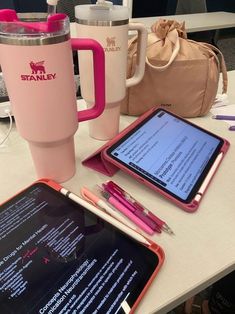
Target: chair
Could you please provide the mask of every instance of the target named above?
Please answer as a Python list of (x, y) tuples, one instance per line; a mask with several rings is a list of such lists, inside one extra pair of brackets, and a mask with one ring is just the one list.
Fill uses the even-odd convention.
[(205, 0), (178, 0), (175, 14), (183, 14), (198, 13), (202, 13), (207, 12), (207, 5)]
[[(235, 68), (235, 27), (231, 28), (221, 29), (216, 30), (216, 32), (214, 38), (214, 42), (223, 53), (226, 62), (227, 70), (234, 70)], [(235, 5), (234, 0), (207, 0), (207, 7), (209, 12), (222, 11), (231, 12), (235, 13)]]
[(63, 13), (67, 14), (70, 20), (70, 22), (74, 22), (75, 20), (75, 12), (74, 7), (77, 5), (87, 4), (91, 4), (91, 1), (89, 0), (59, 0), (59, 1), (57, 5), (57, 12)]
[(16, 11), (17, 12), (21, 13), (34, 12), (46, 12), (47, 10), (47, 5), (46, 0), (39, 0), (35, 1), (29, 0), (12, 0), (13, 4), (14, 2), (14, 7)]
[(1, 0), (0, 5), (0, 9), (15, 9), (14, 2), (13, 0)]
[(141, 17), (158, 16), (166, 15), (167, 3), (167, 1), (163, 0), (157, 0), (159, 1), (153, 0), (141, 1), (137, 0), (133, 0), (132, 9), (132, 17), (135, 18)]
[[(222, 11), (231, 12), (235, 13), (235, 5), (234, 0), (226, 0), (220, 1), (222, 0), (207, 0), (207, 6), (208, 12)], [(218, 40), (223, 39), (234, 38), (235, 36), (235, 27), (231, 28), (225, 29), (220, 29), (216, 31), (215, 38), (216, 39), (214, 39), (217, 44)]]
[[(175, 13), (176, 15), (198, 13), (205, 13), (209, 10), (207, 10), (207, 5), (206, 0), (178, 0)], [(189, 39), (210, 43), (215, 45), (215, 37), (216, 31), (212, 30), (214, 31), (204, 31), (192, 33), (188, 33), (187, 35)]]
[(171, 15), (175, 14), (176, 7), (177, 3), (177, 0), (149, 0), (145, 1), (135, 0), (128, 0), (129, 3), (133, 4), (128, 6), (132, 8), (132, 17), (135, 18), (141, 17), (160, 16)]

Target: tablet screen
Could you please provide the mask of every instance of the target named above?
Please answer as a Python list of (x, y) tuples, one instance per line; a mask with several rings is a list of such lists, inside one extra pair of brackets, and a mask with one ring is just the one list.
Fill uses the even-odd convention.
[(42, 314), (63, 313), (124, 313), (120, 305), (124, 300), (131, 307), (143, 289), (159, 263), (158, 256), (153, 252), (85, 209), (43, 183), (37, 183), (5, 204), (1, 206), (0, 217), (0, 271), (1, 275), (0, 298), (1, 313), (7, 314), (12, 313), (38, 313)]
[(193, 199), (200, 186), (219, 152), (223, 142), (220, 138), (194, 125), (183, 119), (181, 119), (166, 111), (159, 109), (148, 117), (111, 147), (107, 151), (108, 156), (117, 161), (143, 178), (183, 202), (188, 203)]

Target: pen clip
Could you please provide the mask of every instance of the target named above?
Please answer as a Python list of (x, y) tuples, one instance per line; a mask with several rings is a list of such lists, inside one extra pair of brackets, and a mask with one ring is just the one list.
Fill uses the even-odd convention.
[(107, 181), (106, 184), (103, 185), (106, 186), (110, 188), (116, 192), (122, 195), (126, 200), (126, 195), (127, 193), (120, 187), (115, 183), (112, 181)]
[(125, 200), (136, 209), (143, 211), (145, 210), (145, 207), (141, 204), (133, 197), (127, 192), (112, 181), (108, 181), (107, 184), (107, 186), (111, 187), (116, 193), (120, 193)]
[(132, 208), (134, 209), (134, 206), (128, 201), (123, 193), (119, 192), (119, 190), (118, 190), (112, 186), (108, 184), (103, 183), (102, 186), (103, 190), (110, 194), (111, 195), (120, 202), (123, 203), (123, 201), (125, 206), (125, 203), (128, 203), (131, 207)]

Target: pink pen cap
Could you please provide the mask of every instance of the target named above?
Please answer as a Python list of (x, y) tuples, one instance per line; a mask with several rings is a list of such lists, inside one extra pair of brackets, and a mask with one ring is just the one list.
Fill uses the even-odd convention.
[(90, 191), (85, 187), (84, 186), (81, 190), (81, 193), (82, 197), (90, 203), (94, 205), (94, 206), (98, 205), (98, 204), (100, 200), (100, 198), (96, 195)]

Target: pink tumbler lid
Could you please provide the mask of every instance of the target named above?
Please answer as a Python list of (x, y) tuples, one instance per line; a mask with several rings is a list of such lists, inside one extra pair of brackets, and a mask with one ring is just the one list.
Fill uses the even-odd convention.
[(74, 175), (76, 170), (75, 161), (74, 141), (73, 136), (61, 142), (49, 143), (37, 143), (29, 142), (29, 145), (38, 178), (48, 178), (53, 180), (59, 183), (66, 181)]
[[(4, 10), (0, 10), (0, 23), (4, 24), (5, 23), (10, 23), (14, 24), (14, 27), (18, 26), (19, 30), (23, 31), (22, 30), (23, 27), (25, 32), (29, 31), (27, 32), (34, 33), (39, 33), (43, 32), (45, 33), (54, 32), (58, 32), (62, 30), (63, 30), (63, 24), (68, 18), (65, 14), (59, 13), (51, 15), (48, 15), (46, 20), (42, 21), (22, 21), (19, 19), (15, 10), (7, 9), (2, 9)], [(2, 27), (4, 31), (4, 29), (9, 32), (9, 31), (13, 31), (9, 28)]]

